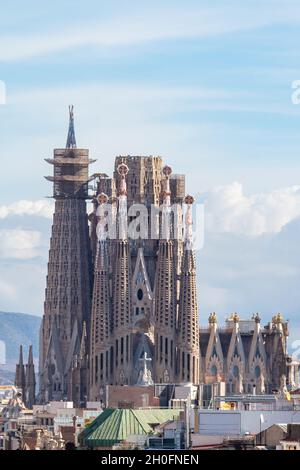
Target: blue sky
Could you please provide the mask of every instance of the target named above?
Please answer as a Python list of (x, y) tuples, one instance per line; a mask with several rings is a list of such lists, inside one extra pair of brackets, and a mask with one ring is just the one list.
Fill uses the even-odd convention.
[(207, 223), (204, 249), (198, 253), (199, 279), (199, 298), (201, 323), (205, 323), (209, 312), (216, 309), (222, 319), (236, 309), (245, 317), (259, 310), (266, 321), (279, 309), (292, 322), (294, 339), (300, 335), (299, 309), (300, 251), (298, 244), (300, 208), (299, 148), (300, 107), (291, 103), (292, 81), (300, 79), (299, 60), (300, 5), (298, 1), (170, 1), (53, 1), (45, 6), (40, 1), (11, 1), (0, 8), (0, 78), (7, 86), (7, 103), (0, 106), (1, 175), (0, 222), (0, 309), (42, 314), (49, 232), (51, 223), (49, 201), (43, 197), (51, 194), (50, 184), (42, 178), (51, 171), (43, 159), (52, 155), (53, 148), (65, 145), (68, 103), (75, 104), (77, 145), (90, 148), (92, 156), (99, 158), (94, 170), (110, 172), (116, 154), (159, 154), (177, 172), (187, 173), (187, 189), (206, 203)]

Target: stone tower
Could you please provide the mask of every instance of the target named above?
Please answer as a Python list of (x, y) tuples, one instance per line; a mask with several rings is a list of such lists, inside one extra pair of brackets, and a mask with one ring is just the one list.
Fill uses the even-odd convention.
[(82, 394), (87, 395), (87, 384), (74, 384), (74, 375), (72, 371), (77, 368), (78, 364), (74, 364), (74, 358), (79, 356), (82, 339), (84, 332), (83, 326), (85, 321), (87, 334), (90, 330), (91, 275), (91, 255), (88, 222), (86, 208), (86, 201), (88, 197), (89, 165), (95, 161), (90, 159), (88, 149), (77, 149), (74, 128), (73, 106), (69, 108), (70, 118), (66, 148), (54, 150), (54, 158), (45, 160), (54, 167), (54, 174), (45, 178), (53, 183), (53, 197), (55, 201), (55, 206), (49, 255), (48, 270), (46, 285), (44, 311), (40, 335), (40, 398), (42, 402), (51, 400), (72, 399), (75, 390), (82, 390)]

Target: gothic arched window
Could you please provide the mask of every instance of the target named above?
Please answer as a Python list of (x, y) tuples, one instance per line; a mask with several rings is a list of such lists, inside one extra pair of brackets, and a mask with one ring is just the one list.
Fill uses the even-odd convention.
[(258, 378), (259, 378), (261, 374), (261, 370), (259, 365), (258, 364), (255, 368), (255, 377)]
[(237, 378), (239, 377), (239, 367), (236, 365), (234, 365), (232, 372), (234, 377)]
[(140, 302), (143, 298), (144, 294), (142, 289), (138, 289), (137, 293), (137, 297)]

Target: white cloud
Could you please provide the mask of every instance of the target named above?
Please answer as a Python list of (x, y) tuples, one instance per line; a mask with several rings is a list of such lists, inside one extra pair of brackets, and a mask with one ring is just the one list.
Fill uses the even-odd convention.
[[(241, 91), (233, 89), (216, 88), (212, 88), (201, 86), (157, 86), (146, 83), (141, 85), (138, 81), (130, 84), (108, 84), (104, 82), (95, 83), (91, 82), (84, 85), (79, 85), (64, 87), (64, 86), (48, 88), (43, 88), (39, 87), (22, 89), (15, 91), (10, 94), (10, 104), (22, 104), (27, 106), (42, 103), (53, 106), (56, 110), (56, 104), (66, 100), (72, 98), (74, 102), (83, 104), (87, 102), (94, 103), (97, 99), (102, 105), (102, 113), (103, 108), (112, 104), (116, 105), (132, 103), (141, 104), (165, 101), (171, 103), (175, 100), (181, 102), (190, 99), (191, 103), (207, 100), (208, 104), (214, 101), (225, 100), (229, 103), (233, 98), (240, 99), (245, 96), (253, 99), (253, 94), (246, 90)], [(90, 113), (94, 110), (90, 107)]]
[(2, 229), (0, 232), (0, 258), (5, 259), (19, 259), (24, 260), (33, 258), (39, 256), (40, 252), (41, 242), (41, 233), (37, 231), (33, 231), (18, 229)]
[[(290, 0), (288, 9), (286, 4), (274, 1), (266, 5), (261, 5), (261, 2), (251, 2), (251, 8), (237, 4), (227, 5), (224, 12), (224, 4), (214, 8), (187, 6), (180, 7), (175, 5), (171, 8), (162, 6), (145, 7), (130, 16), (115, 16), (104, 21), (95, 22), (92, 18), (88, 27), (77, 21), (69, 30), (65, 28), (53, 31), (46, 30), (33, 35), (27, 35), (4, 36), (0, 37), (0, 61), (18, 60), (66, 50), (77, 47), (94, 45), (103, 47), (135, 45), (147, 42), (181, 38), (205, 37), (247, 30), (273, 24), (299, 24), (299, 5), (294, 1)], [(260, 15), (256, 15), (258, 8)]]
[(36, 258), (31, 261), (16, 260), (13, 262), (5, 262), (0, 263), (0, 310), (10, 312), (26, 312), (41, 315), (43, 311), (44, 293), (46, 277), (46, 264), (41, 262), (40, 258)]
[(300, 216), (300, 186), (294, 186), (280, 189), (267, 193), (261, 193), (248, 196), (244, 194), (242, 184), (235, 182), (226, 186), (221, 186), (214, 188), (208, 192), (205, 198), (205, 219), (206, 229), (212, 232), (225, 232), (238, 235), (259, 236), (264, 234), (279, 233), (285, 225)]
[(53, 210), (54, 206), (52, 201), (41, 200), (33, 201), (25, 200), (21, 200), (7, 205), (0, 205), (0, 219), (4, 219), (10, 216), (38, 216), (51, 219), (53, 214)]
[(16, 291), (16, 287), (13, 285), (2, 279), (0, 279), (0, 294), (1, 298), (13, 299), (15, 298)]

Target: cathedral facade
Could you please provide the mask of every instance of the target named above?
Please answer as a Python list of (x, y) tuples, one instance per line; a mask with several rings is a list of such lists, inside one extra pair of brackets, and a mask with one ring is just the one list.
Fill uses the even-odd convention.
[[(91, 316), (90, 361), (90, 399), (99, 400), (104, 396), (106, 384), (125, 385), (138, 385), (143, 367), (143, 358), (147, 356), (149, 380), (156, 383), (190, 382), (199, 384), (199, 337), (195, 258), (192, 248), (191, 217), (192, 198), (184, 195), (184, 176), (172, 177), (171, 167), (163, 166), (160, 157), (116, 157), (114, 179), (99, 179), (97, 201), (91, 219), (91, 230), (96, 232), (96, 240), (94, 248), (94, 281)], [(140, 222), (144, 224), (143, 238), (137, 237), (130, 238), (122, 226), (121, 217), (125, 213), (125, 227), (134, 207), (146, 213), (145, 217)], [(179, 207), (184, 203), (187, 207), (185, 218), (185, 235), (182, 240), (174, 236), (175, 224), (172, 220), (171, 206), (176, 203)], [(112, 210), (116, 221), (117, 239), (108, 239), (106, 229), (105, 205), (111, 201), (116, 206)], [(151, 216), (153, 209), (161, 207), (161, 215), (157, 214), (158, 239), (153, 239), (148, 236), (155, 222)], [(170, 219), (170, 233), (163, 234), (163, 216)]]
[(269, 394), (279, 389), (282, 377), (286, 377), (289, 387), (295, 387), (299, 386), (299, 361), (293, 362), (287, 352), (288, 324), (280, 314), (275, 315), (267, 325), (263, 326), (258, 314), (253, 315), (250, 320), (242, 320), (236, 313), (227, 319), (224, 327), (219, 327), (216, 314), (212, 313), (209, 317), (209, 324), (207, 328), (200, 327), (201, 382), (208, 383), (224, 382), (226, 386), (226, 394)]
[[(105, 400), (106, 385), (129, 385), (157, 383), (210, 383), (216, 381), (226, 381), (228, 393), (252, 392), (254, 384), (258, 393), (264, 393), (273, 387), (279, 387), (280, 376), (287, 371), (286, 337), (288, 328), (281, 317), (273, 321), (268, 330), (261, 327), (258, 315), (252, 322), (247, 332), (237, 315), (232, 317), (224, 331), (218, 327), (216, 315), (211, 314), (208, 329), (199, 329), (195, 256), (193, 249), (192, 218), (193, 197), (185, 195), (185, 175), (173, 175), (170, 167), (163, 164), (161, 157), (116, 156), (113, 177), (98, 172), (89, 177), (89, 165), (95, 161), (89, 158), (88, 149), (77, 149), (74, 130), (73, 111), (70, 107), (70, 122), (66, 149), (54, 149), (54, 157), (46, 160), (54, 167), (53, 175), (46, 178), (53, 182), (55, 206), (50, 247), (44, 313), (40, 335), (40, 401), (69, 399), (80, 405), (87, 400)], [(127, 227), (134, 223), (138, 212), (140, 223), (132, 235)], [(86, 202), (89, 198), (93, 208), (88, 217)], [(90, 182), (93, 182), (93, 195), (89, 196)]]

